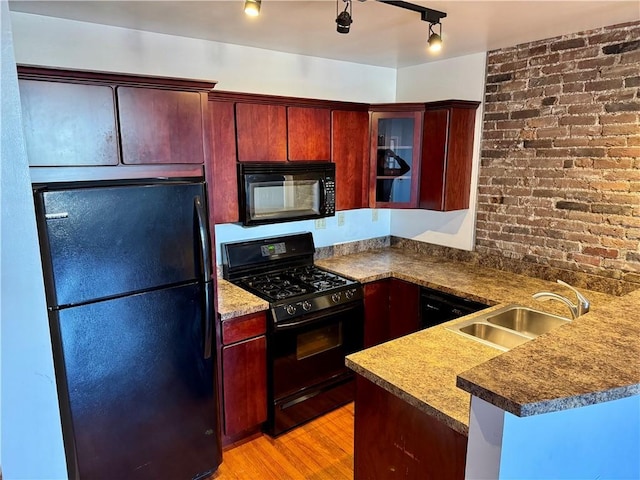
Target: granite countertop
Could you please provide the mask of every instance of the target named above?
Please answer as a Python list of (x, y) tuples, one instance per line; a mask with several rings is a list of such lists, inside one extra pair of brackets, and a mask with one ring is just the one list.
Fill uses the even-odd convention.
[[(640, 318), (636, 308), (640, 303), (640, 290), (620, 298), (582, 289), (592, 304), (591, 313), (508, 352), (502, 352), (446, 329), (449, 325), (457, 323), (459, 319), (350, 355), (346, 365), (366, 378), (463, 434), (468, 434), (470, 392), (518, 416), (533, 415), (607, 401), (640, 393)], [(388, 249), (326, 259), (316, 262), (319, 266), (366, 283), (390, 276), (465, 297), (499, 306), (509, 303), (517, 303), (567, 317), (568, 309), (559, 302), (537, 302), (530, 295), (542, 290), (568, 294), (563, 287), (548, 281), (397, 249)], [(468, 319), (485, 314), (486, 310), (464, 317)]]
[[(468, 435), (470, 396), (469, 392), (516, 415), (526, 416), (597, 403), (640, 393), (640, 315), (637, 310), (640, 300), (640, 290), (621, 297), (580, 289), (591, 302), (591, 313), (506, 353), (445, 329), (459, 319), (402, 337), (348, 356), (346, 362), (351, 369), (424, 412), (437, 418), (461, 434)], [(567, 290), (553, 282), (395, 248), (387, 248), (315, 261), (318, 266), (364, 283), (392, 277), (492, 305), (494, 310), (507, 303), (517, 303), (566, 317), (569, 309), (559, 302), (539, 302), (531, 298), (531, 294), (544, 290), (567, 295)], [(218, 283), (218, 313), (222, 320), (267, 309), (267, 302), (219, 278)], [(489, 311), (485, 310), (465, 317), (469, 319)]]

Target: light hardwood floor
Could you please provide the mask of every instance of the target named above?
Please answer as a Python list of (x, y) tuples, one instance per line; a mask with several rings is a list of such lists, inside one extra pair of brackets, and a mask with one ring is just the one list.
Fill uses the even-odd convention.
[(223, 463), (210, 479), (215, 480), (353, 480), (353, 423), (354, 405), (351, 403), (274, 439), (265, 435), (227, 449), (223, 453)]

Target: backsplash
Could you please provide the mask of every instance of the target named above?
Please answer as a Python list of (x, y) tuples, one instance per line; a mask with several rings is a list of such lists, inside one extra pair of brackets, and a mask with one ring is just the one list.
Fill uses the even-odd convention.
[(487, 267), (551, 281), (562, 280), (575, 287), (620, 296), (640, 288), (640, 282), (626, 281), (578, 271), (558, 268), (507, 257), (490, 253), (482, 253), (475, 251), (469, 251), (391, 236), (391, 248), (400, 248), (413, 251), (430, 256), (442, 257), (460, 262)]
[(640, 23), (633, 22), (488, 52), (487, 74), (476, 232), (476, 254), (470, 254), (478, 262), (498, 262), (501, 266), (550, 279), (561, 278), (575, 285), (602, 291), (620, 292), (640, 280)]

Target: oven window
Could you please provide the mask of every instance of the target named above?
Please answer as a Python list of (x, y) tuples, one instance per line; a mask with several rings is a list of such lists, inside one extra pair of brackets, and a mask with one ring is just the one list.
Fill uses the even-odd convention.
[(296, 359), (301, 360), (316, 355), (341, 346), (343, 341), (342, 336), (342, 322), (340, 322), (297, 335)]
[(320, 214), (320, 194), (321, 184), (319, 180), (295, 180), (290, 176), (283, 176), (282, 180), (258, 182), (250, 184), (251, 199), (250, 207), (253, 219), (283, 218), (289, 216), (294, 217), (302, 214), (315, 215)]

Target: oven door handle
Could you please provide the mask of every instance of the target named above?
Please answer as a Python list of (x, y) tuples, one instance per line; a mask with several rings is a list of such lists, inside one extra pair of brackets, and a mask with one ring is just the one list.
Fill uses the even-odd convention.
[(274, 327), (274, 331), (281, 331), (295, 328), (304, 325), (312, 324), (323, 320), (332, 315), (345, 312), (351, 310), (357, 310), (362, 304), (362, 302), (353, 302), (351, 303), (322, 310), (313, 314), (305, 315), (302, 320), (295, 321), (275, 322)]

